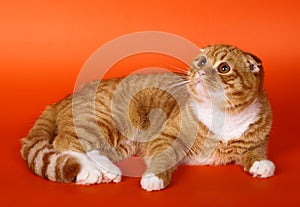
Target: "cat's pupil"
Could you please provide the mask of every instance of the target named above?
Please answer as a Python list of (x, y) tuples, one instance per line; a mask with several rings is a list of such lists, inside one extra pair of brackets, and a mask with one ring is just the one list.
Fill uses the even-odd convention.
[(228, 73), (231, 69), (229, 65), (225, 62), (224, 62), (220, 64), (217, 69), (219, 73)]
[(223, 65), (225, 66), (222, 66), (222, 70), (223, 72), (227, 70), (227, 66)]

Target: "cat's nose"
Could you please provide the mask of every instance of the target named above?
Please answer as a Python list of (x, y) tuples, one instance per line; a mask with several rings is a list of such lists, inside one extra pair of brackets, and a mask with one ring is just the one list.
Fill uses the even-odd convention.
[(206, 75), (205, 71), (201, 70), (198, 71), (199, 76), (203, 76)]

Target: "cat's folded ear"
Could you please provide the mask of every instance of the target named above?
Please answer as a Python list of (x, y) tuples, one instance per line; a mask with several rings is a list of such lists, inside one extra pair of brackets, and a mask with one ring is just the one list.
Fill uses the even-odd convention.
[(250, 64), (250, 68), (249, 68), (252, 72), (256, 73), (260, 72), (263, 68), (262, 67), (262, 61), (256, 56), (250, 53), (245, 53), (247, 57)]

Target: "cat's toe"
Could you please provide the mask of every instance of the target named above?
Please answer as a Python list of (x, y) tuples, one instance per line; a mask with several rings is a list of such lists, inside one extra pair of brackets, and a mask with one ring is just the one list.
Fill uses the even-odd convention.
[(77, 174), (76, 180), (76, 184), (87, 185), (99, 183), (102, 181), (102, 176), (101, 172), (92, 165), (89, 163), (85, 163), (87, 164), (82, 165), (82, 168), (78, 175)]
[(104, 179), (103, 178), (103, 182), (107, 183), (109, 182), (113, 182), (117, 183), (121, 181), (122, 174), (121, 170), (106, 157), (100, 154), (97, 150), (94, 150), (87, 153), (87, 154), (92, 162), (93, 162), (97, 169), (101, 171)]
[(274, 163), (272, 161), (266, 160), (263, 160), (259, 161), (255, 161), (249, 171), (254, 177), (256, 177), (265, 178), (270, 177), (274, 175), (275, 167)]
[(146, 190), (147, 191), (151, 191), (160, 190), (164, 188), (164, 184), (163, 180), (158, 177), (155, 175), (151, 173), (143, 176), (141, 180), (141, 185), (142, 189)]
[(76, 181), (75, 179), (76, 184), (87, 185), (99, 183), (102, 181), (102, 172), (98, 169), (95, 166), (84, 153), (80, 153), (72, 151), (67, 151), (69, 152), (65, 152), (65, 154), (69, 154), (77, 158), (77, 159), (80, 164), (80, 170), (76, 177)]
[(117, 183), (121, 181), (122, 173), (120, 169), (115, 165), (109, 161), (110, 162), (106, 162), (105, 160), (100, 163), (96, 163), (96, 165), (95, 165), (98, 170), (101, 171), (101, 172), (103, 176), (103, 182), (107, 183), (112, 182), (113, 182)]
[(119, 168), (115, 169), (111, 169), (107, 171), (108, 170), (102, 170), (101, 168), (104, 177), (105, 182), (113, 182), (117, 183), (121, 181), (121, 170), (120, 172)]

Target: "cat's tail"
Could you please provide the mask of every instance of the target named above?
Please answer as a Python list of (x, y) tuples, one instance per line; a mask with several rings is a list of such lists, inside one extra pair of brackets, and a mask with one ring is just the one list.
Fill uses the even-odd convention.
[(75, 180), (76, 176), (79, 172), (81, 167), (79, 160), (75, 157), (67, 153), (60, 152), (54, 149), (52, 143), (56, 135), (56, 119), (57, 115), (55, 106), (49, 106), (42, 114), (35, 123), (29, 133), (26, 137), (22, 139), (22, 145), (21, 154), (23, 158), (26, 162), (29, 167), (34, 173), (38, 175), (46, 178), (53, 181), (62, 182), (71, 182)]

